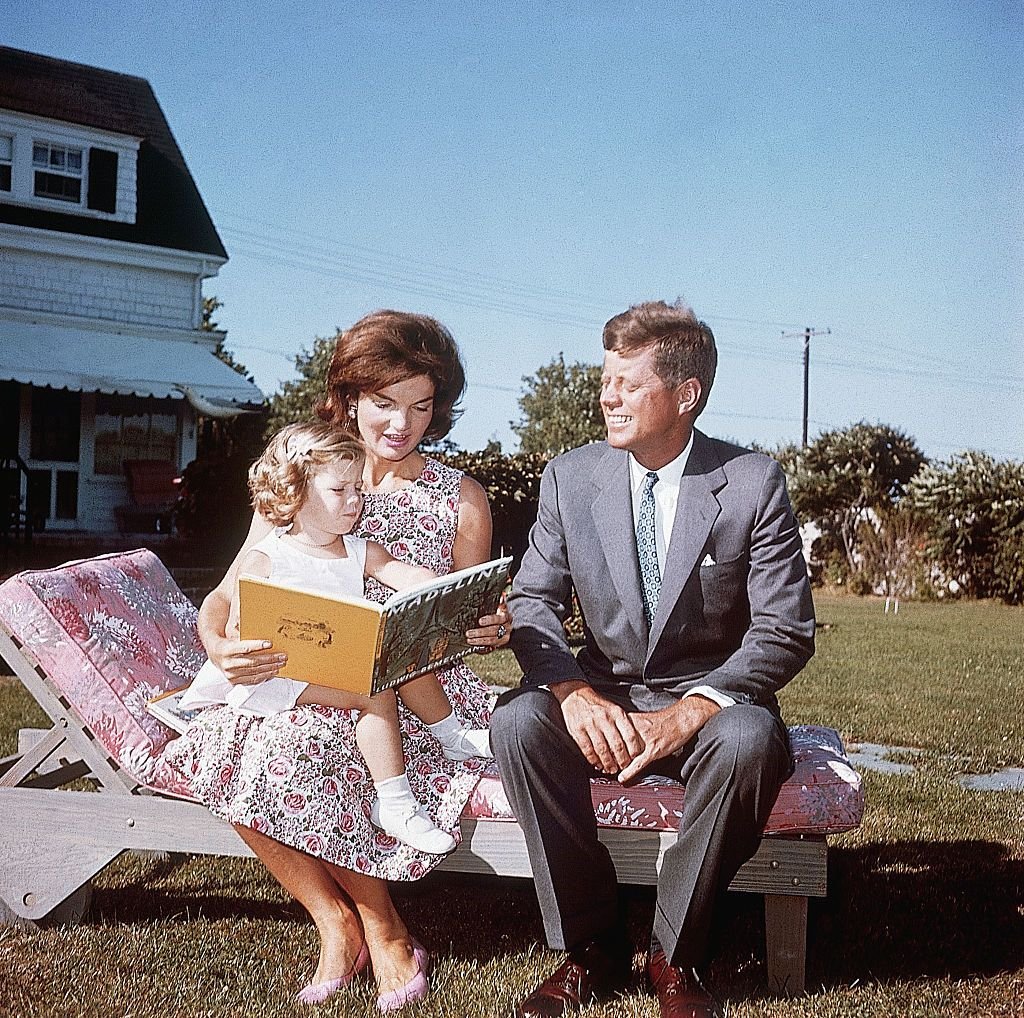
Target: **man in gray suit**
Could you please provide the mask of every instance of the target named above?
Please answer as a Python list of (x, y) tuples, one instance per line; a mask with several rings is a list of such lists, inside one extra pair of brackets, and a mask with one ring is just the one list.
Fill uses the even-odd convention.
[[(632, 952), (622, 925), (614, 867), (597, 836), (588, 780), (597, 772), (617, 775), (624, 783), (652, 771), (682, 779), (687, 790), (676, 843), (667, 850), (660, 875), (648, 970), (665, 1018), (705, 1018), (717, 1012), (694, 969), (704, 961), (715, 898), (754, 851), (781, 784), (791, 771), (788, 741), (775, 694), (813, 655), (814, 615), (801, 544), (780, 468), (773, 459), (705, 436), (692, 426), (706, 404), (718, 362), (714, 336), (688, 307), (655, 302), (635, 306), (606, 323), (601, 398), (608, 441), (576, 449), (549, 462), (543, 476), (537, 520), (509, 601), (514, 619), (511, 645), (524, 672), (521, 687), (502, 696), (493, 716), (492, 741), (509, 799), (525, 833), (549, 945), (568, 952), (561, 966), (516, 1007), (517, 1018), (561, 1015), (626, 986)], [(562, 629), (575, 590), (584, 620), (584, 647), (574, 657)]]

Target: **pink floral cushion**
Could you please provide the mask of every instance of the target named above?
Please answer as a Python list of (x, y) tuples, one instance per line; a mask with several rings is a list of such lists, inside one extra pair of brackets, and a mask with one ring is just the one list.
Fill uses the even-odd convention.
[(154, 775), (159, 754), (175, 734), (146, 710), (146, 701), (162, 692), (188, 683), (206, 658), (196, 632), (196, 610), (181, 592), (159, 559), (150, 551), (143, 549), (69, 563), (53, 569), (20, 572), (0, 585), (0, 620), (22, 646), (25, 653), (49, 678), (110, 756), (139, 783), (148, 784)]
[[(188, 684), (206, 658), (196, 632), (196, 613), (154, 553), (143, 549), (71, 563), (54, 569), (22, 572), (0, 585), (0, 620), (22, 645), (25, 653), (53, 682), (110, 756), (139, 783), (169, 794), (190, 797), (186, 779), (172, 768), (163, 766), (160, 753), (176, 734), (147, 712), (146, 702), (161, 692)], [(838, 734), (831, 728), (797, 725), (789, 728), (795, 771), (782, 787), (765, 833), (839, 833), (860, 825), (864, 804), (860, 776), (849, 763)], [(626, 789), (611, 778), (592, 780), (592, 794), (598, 822), (605, 826), (662, 830), (677, 829), (684, 791), (682, 784), (654, 776)], [(478, 819), (513, 820), (513, 815), (493, 763), (482, 774), (464, 814)]]
[[(848, 761), (838, 732), (826, 727), (802, 725), (790, 727), (789, 732), (795, 768), (793, 775), (784, 783), (766, 826), (765, 834), (835, 834), (858, 827), (862, 819), (864, 800), (860, 776)], [(612, 778), (591, 780), (591, 793), (598, 822), (601, 826), (676, 831), (681, 813), (685, 786), (666, 777), (647, 777), (635, 785), (625, 788)], [(480, 779), (466, 808), (466, 815), (480, 819), (513, 820), (513, 815), (496, 769), (491, 764)]]

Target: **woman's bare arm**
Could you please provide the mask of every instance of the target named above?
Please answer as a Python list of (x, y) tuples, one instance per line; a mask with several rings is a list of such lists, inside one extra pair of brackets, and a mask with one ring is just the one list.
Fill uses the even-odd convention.
[[(272, 571), (271, 562), (268, 556), (261, 551), (251, 549), (243, 556), (237, 575), (241, 575), (269, 578)], [(239, 630), (240, 613), (239, 604), (239, 588), (237, 579), (232, 592), (229, 615), (225, 632), (231, 634), (237, 634)]]
[[(463, 476), (460, 489), (460, 504), (456, 535), (453, 550), (453, 570), (461, 569), (487, 561), (491, 556), (492, 522), (489, 504), (485, 491), (478, 482), (467, 476)], [(495, 614), (484, 616), (479, 619), (479, 628), (466, 632), (470, 642), (484, 652), (508, 644), (511, 616), (503, 599)]]
[(489, 503), (483, 487), (476, 480), (464, 475), (461, 480), (459, 509), (455, 542), (453, 548), (453, 571), (482, 563), (490, 559), (492, 532), (492, 523)]
[(211, 661), (231, 682), (255, 683), (275, 676), (287, 656), (271, 651), (272, 644), (268, 641), (239, 641), (236, 630), (229, 634), (228, 629), (231, 604), (241, 566), (250, 549), (272, 529), (271, 524), (255, 513), (246, 539), (225, 575), (217, 586), (204, 600), (199, 612), (198, 623), (199, 636)]

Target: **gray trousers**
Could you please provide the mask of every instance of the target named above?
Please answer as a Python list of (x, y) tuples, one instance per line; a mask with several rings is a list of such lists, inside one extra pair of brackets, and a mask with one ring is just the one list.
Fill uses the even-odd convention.
[[(680, 754), (660, 761), (657, 771), (685, 782), (686, 790), (677, 841), (666, 851), (658, 883), (654, 934), (672, 964), (694, 967), (704, 962), (715, 899), (754, 852), (781, 785), (792, 769), (786, 728), (777, 714), (766, 707), (738, 703), (715, 714)], [(619, 919), (617, 878), (608, 852), (599, 841), (588, 781), (595, 773), (566, 729), (558, 701), (544, 688), (510, 690), (499, 699), (491, 722), (491, 742), (512, 808), (525, 834), (548, 945), (568, 950), (610, 930)], [(637, 687), (620, 686), (598, 690), (628, 710), (653, 710), (678, 697)]]

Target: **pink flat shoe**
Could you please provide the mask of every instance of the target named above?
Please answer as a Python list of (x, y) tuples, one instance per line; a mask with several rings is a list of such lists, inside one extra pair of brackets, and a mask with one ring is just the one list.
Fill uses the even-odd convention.
[(350, 983), (354, 977), (367, 969), (370, 961), (370, 957), (367, 945), (364, 941), (350, 971), (342, 977), (318, 983), (312, 983), (303, 988), (296, 996), (297, 1002), (308, 1005), (313, 1005), (321, 1003), (333, 996)]
[(378, 997), (377, 1005), (380, 1012), (385, 1013), (401, 1009), (405, 1004), (417, 1001), (426, 996), (429, 991), (429, 985), (427, 980), (430, 964), (430, 958), (428, 952), (413, 938), (414, 955), (418, 968), (416, 975), (402, 987)]

